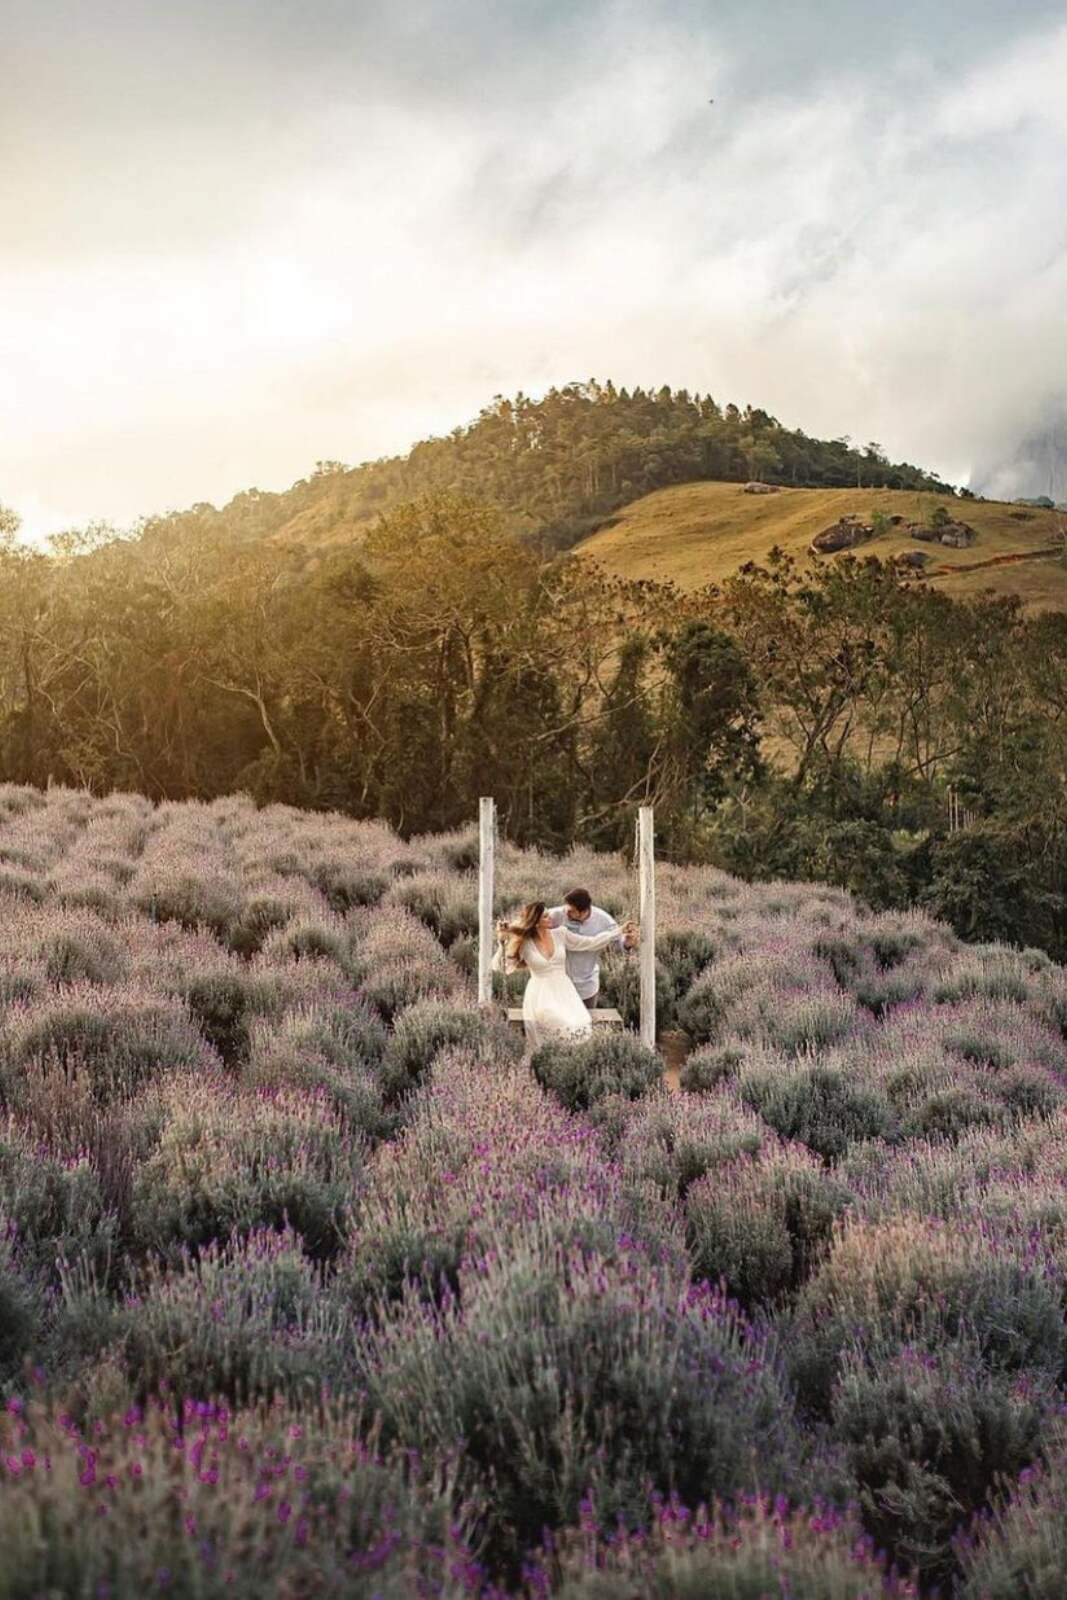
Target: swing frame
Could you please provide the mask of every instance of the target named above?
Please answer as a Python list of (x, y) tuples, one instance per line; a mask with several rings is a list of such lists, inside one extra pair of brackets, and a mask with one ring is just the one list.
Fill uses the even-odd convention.
[[(640, 939), (639, 953), (640, 975), (640, 1039), (647, 1048), (655, 1050), (657, 1036), (656, 1013), (656, 906), (654, 808), (648, 805), (639, 807), (637, 821), (637, 850)], [(478, 1000), (480, 1005), (492, 1005), (492, 963), (495, 940), (494, 900), (497, 817), (494, 798), (480, 797), (479, 811), (478, 962)], [(594, 1027), (622, 1027), (622, 1019), (618, 1011), (610, 1008), (598, 1008), (590, 1013)], [(522, 1011), (518, 1008), (508, 1008), (508, 1022), (522, 1024)]]

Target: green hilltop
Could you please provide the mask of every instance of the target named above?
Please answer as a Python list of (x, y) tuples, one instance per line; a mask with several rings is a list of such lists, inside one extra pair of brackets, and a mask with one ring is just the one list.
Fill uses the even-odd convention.
[(880, 488), (953, 494), (952, 488), (913, 464), (890, 462), (876, 442), (857, 449), (845, 439), (820, 440), (786, 427), (764, 409), (736, 405), (684, 390), (627, 388), (592, 380), (551, 389), (542, 399), (496, 397), (471, 423), (414, 445), (408, 453), (348, 467), (338, 462), (320, 462), (313, 473), (282, 492), (246, 489), (220, 510), (206, 503), (146, 521), (142, 531), (150, 540), (167, 542), (214, 533), (235, 540), (268, 539), (309, 546), (342, 542), (360, 533), (383, 512), (425, 493), (448, 491), (497, 505), (511, 528), (549, 552), (566, 549), (594, 531), (605, 518), (653, 491), (697, 480), (745, 481), (756, 476), (772, 483), (819, 488)]

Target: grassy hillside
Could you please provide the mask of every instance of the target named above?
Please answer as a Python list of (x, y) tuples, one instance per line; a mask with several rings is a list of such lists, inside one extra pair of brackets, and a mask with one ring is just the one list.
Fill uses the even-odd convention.
[[(400, 841), (383, 825), (229, 798), (205, 806), (0, 785), (0, 1592), (11, 1595), (327, 1600), (672, 1600), (684, 1595), (789, 1594), (805, 1600), (891, 1600), (936, 1591), (963, 1600), (1057, 1599), (1067, 1554), (1067, 1309), (1067, 973), (1036, 952), (967, 945), (922, 915), (872, 915), (841, 891), (810, 884), (744, 885), (713, 869), (661, 869), (659, 1002), (696, 1044), (675, 1095), (631, 1034), (527, 1058), (498, 1016), (477, 1009), (470, 980), (476, 892), (471, 833)], [(583, 878), (608, 907), (633, 908), (633, 869), (619, 858), (580, 852), (562, 859), (501, 847), (498, 910)], [(632, 1006), (632, 962), (612, 958), (610, 997)], [(884, 1580), (878, 1549), (919, 1580)], [(952, 1535), (995, 1505), (972, 1539)]]
[(910, 491), (842, 489), (781, 489), (773, 495), (748, 495), (737, 483), (701, 482), (662, 489), (625, 508), (579, 547), (581, 554), (600, 562), (608, 571), (630, 579), (670, 580), (686, 591), (722, 580), (747, 561), (762, 562), (775, 544), (806, 562), (812, 536), (850, 512), (867, 521), (879, 510), (924, 523), (935, 506), (942, 505), (977, 530), (977, 542), (967, 550), (917, 543), (898, 528), (857, 548), (857, 555), (872, 554), (886, 560), (905, 550), (922, 549), (932, 556), (925, 581), (963, 599), (986, 590), (1020, 594), (1029, 610), (1067, 609), (1067, 566), (1054, 556), (1032, 556), (1053, 543), (1060, 528), (1067, 528), (1067, 513), (992, 502), (966, 501)]

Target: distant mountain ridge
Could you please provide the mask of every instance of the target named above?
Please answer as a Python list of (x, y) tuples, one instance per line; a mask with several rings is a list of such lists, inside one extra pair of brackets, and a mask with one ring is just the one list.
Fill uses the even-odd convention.
[(658, 489), (692, 481), (761, 479), (790, 486), (892, 488), (953, 494), (953, 487), (910, 463), (891, 463), (876, 441), (857, 449), (846, 438), (819, 440), (785, 426), (764, 409), (726, 404), (685, 390), (624, 388), (592, 380), (551, 389), (542, 399), (496, 397), (471, 423), (414, 445), (408, 453), (351, 467), (338, 462), (319, 462), (311, 475), (282, 492), (243, 491), (222, 508), (204, 504), (144, 522), (142, 532), (147, 541), (171, 542), (189, 535), (213, 534), (241, 542), (263, 538), (307, 546), (340, 542), (356, 535), (382, 512), (428, 491), (453, 490), (499, 506), (516, 532), (550, 552), (566, 549), (591, 533), (606, 516)]

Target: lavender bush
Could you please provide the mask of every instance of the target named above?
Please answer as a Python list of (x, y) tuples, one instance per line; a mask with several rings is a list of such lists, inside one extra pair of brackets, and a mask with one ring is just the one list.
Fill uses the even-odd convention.
[(381, 1456), (372, 1433), (364, 1436), (344, 1413), (323, 1412), (313, 1422), (282, 1404), (242, 1411), (224, 1403), (167, 1398), (131, 1405), (82, 1426), (64, 1409), (12, 1399), (0, 1421), (0, 1597), (18, 1600), (49, 1594), (116, 1600), (135, 1595), (161, 1594), (199, 1600), (228, 1596), (251, 1600), (282, 1591), (296, 1600), (407, 1600), (422, 1593), (452, 1600), (481, 1591), (481, 1573), (465, 1540), (464, 1519), (450, 1502), (448, 1481), (420, 1473), (401, 1457)]
[(957, 1591), (962, 1600), (1055, 1600), (1063, 1593), (1063, 1574), (1067, 1567), (1067, 1437), (1062, 1414), (1049, 1430), (1044, 1442), (1043, 1460), (1027, 1465), (1019, 1474), (1008, 1502), (958, 1535), (954, 1550), (963, 1572)]
[(579, 1249), (542, 1251), (518, 1243), (504, 1256), (494, 1252), (462, 1264), (457, 1292), (439, 1309), (409, 1297), (366, 1338), (366, 1384), (390, 1437), (416, 1440), (425, 1448), (463, 1449), (468, 1468), (485, 1487), (492, 1507), (487, 1529), (496, 1559), (514, 1560), (547, 1529), (575, 1519), (584, 1493), (592, 1486), (608, 1515), (639, 1522), (647, 1481), (695, 1498), (701, 1490), (730, 1494), (763, 1483), (778, 1488), (790, 1482), (802, 1454), (788, 1400), (761, 1340), (735, 1310), (708, 1288), (680, 1287), (638, 1251), (611, 1265)]
[(945, 1584), (957, 1574), (953, 1537), (961, 1522), (985, 1508), (1003, 1479), (1013, 1479), (1039, 1454), (1052, 1405), (1050, 1384), (990, 1369), (967, 1339), (945, 1340), (935, 1349), (908, 1346), (880, 1361), (855, 1352), (846, 1360), (833, 1399), (834, 1433), (847, 1450), (850, 1468), (859, 1487), (863, 1517), (878, 1546), (927, 1583)]
[(570, 1110), (583, 1110), (610, 1095), (634, 1099), (650, 1091), (661, 1079), (661, 1069), (658, 1058), (629, 1033), (604, 1033), (577, 1044), (546, 1042), (535, 1053), (530, 1064), (535, 1077)]
[[(553, 1560), (536, 1570), (533, 1593), (555, 1593), (562, 1600), (613, 1600), (623, 1593), (632, 1600), (779, 1600), (903, 1600), (917, 1593), (910, 1583), (889, 1572), (854, 1518), (824, 1504), (804, 1511), (793, 1510), (783, 1497), (746, 1495), (729, 1505), (689, 1509), (675, 1496), (654, 1498), (650, 1532), (635, 1536), (624, 1528), (600, 1527), (594, 1500), (585, 1502), (580, 1528), (563, 1536)], [(551, 1586), (558, 1573), (559, 1587)]]

